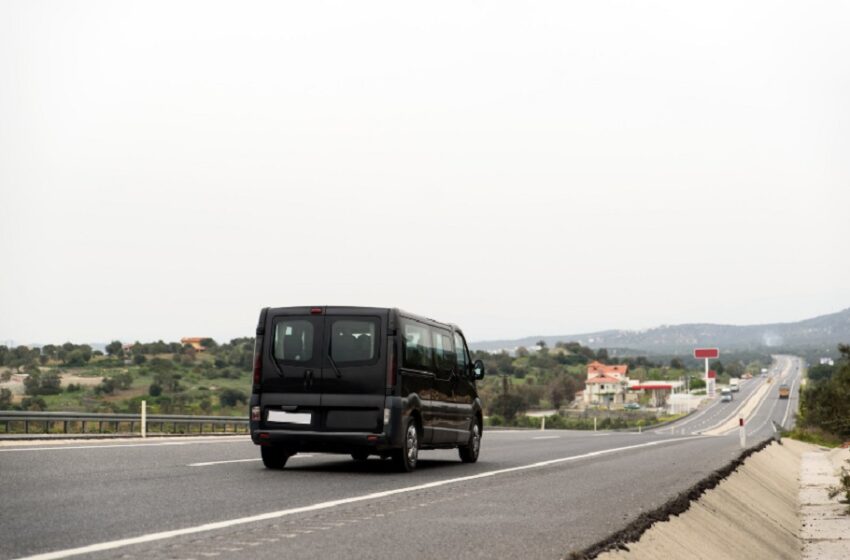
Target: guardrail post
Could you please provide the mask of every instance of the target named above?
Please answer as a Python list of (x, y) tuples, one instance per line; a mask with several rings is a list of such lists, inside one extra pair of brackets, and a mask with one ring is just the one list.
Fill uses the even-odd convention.
[(147, 419), (146, 406), (146, 402), (144, 399), (141, 403), (141, 436), (143, 439), (146, 438), (146, 427)]

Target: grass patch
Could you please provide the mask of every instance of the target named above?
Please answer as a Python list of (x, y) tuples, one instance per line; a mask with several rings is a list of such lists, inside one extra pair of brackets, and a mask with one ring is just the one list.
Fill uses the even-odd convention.
[(783, 432), (783, 436), (800, 441), (817, 445), (824, 447), (832, 448), (839, 447), (843, 442), (842, 438), (818, 428), (806, 428), (796, 427), (792, 430)]

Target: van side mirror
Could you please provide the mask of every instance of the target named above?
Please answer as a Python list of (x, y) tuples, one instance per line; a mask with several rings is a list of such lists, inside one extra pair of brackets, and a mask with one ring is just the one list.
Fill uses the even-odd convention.
[(485, 374), (485, 368), (482, 360), (476, 360), (473, 365), (473, 372), (475, 380), (479, 380), (483, 378)]

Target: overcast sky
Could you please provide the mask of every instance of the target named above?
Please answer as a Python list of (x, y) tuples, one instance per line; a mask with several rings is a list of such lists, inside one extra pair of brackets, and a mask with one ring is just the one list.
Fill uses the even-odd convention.
[(442, 2), (423, 4), (393, 2), (5, 1), (0, 8), (0, 341), (35, 342), (177, 339), (182, 336), (249, 337), (263, 306), (335, 304), (394, 306), (461, 325), (471, 340), (694, 322), (753, 323), (797, 320), (850, 307), (850, 4), (842, 2)]

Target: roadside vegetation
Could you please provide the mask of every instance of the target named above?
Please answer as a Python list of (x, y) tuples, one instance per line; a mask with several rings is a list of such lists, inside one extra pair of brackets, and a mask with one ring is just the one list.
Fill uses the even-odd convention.
[[(146, 400), (151, 413), (244, 416), (250, 389), (253, 348), (253, 338), (239, 338), (222, 345), (211, 339), (203, 339), (200, 351), (189, 345), (159, 341), (150, 343), (136, 343), (127, 349), (118, 341), (111, 342), (103, 353), (88, 346), (70, 343), (33, 348), (0, 346), (0, 382), (7, 382), (0, 390), (0, 410), (39, 410), (105, 412), (139, 412), (142, 400)], [(23, 395), (14, 395), (8, 384), (14, 374), (26, 374), (23, 383)]]
[(820, 364), (810, 367), (807, 373), (807, 383), (800, 393), (800, 410), (796, 428), (789, 434), (793, 438), (820, 445), (834, 447), (850, 440), (850, 345), (839, 345), (839, 358), (834, 365)]
[[(175, 342), (160, 341), (127, 345), (113, 340), (102, 352), (84, 344), (45, 345), (41, 348), (0, 346), (0, 382), (6, 382), (0, 390), (0, 410), (34, 410), (137, 413), (145, 399), (151, 413), (244, 416), (250, 390), (253, 338), (239, 338), (220, 344), (210, 338), (201, 340), (202, 350)], [(552, 428), (593, 429), (594, 418), (598, 429), (639, 428), (668, 420), (649, 410), (578, 409), (571, 407), (578, 392), (584, 388), (588, 363), (595, 360), (609, 364), (620, 363), (629, 365), (629, 376), (642, 382), (690, 379), (690, 387), (697, 392), (704, 386), (700, 363), (687, 357), (662, 357), (631, 356), (604, 349), (595, 350), (575, 342), (559, 342), (551, 349), (541, 340), (534, 349), (518, 348), (513, 354), (476, 351), (473, 358), (485, 361), (487, 376), (478, 385), (489, 425), (537, 428), (541, 422), (540, 411), (548, 411), (546, 426)], [(721, 383), (747, 372), (755, 374), (768, 363), (758, 355), (743, 355), (712, 363)], [(9, 380), (14, 374), (26, 374), (22, 386), (11, 392)]]
[[(670, 420), (670, 417), (658, 418), (654, 411), (634, 411), (598, 409), (577, 410), (571, 407), (578, 392), (584, 389), (588, 364), (594, 360), (608, 364), (625, 364), (629, 366), (629, 378), (641, 381), (673, 381), (689, 379), (691, 389), (698, 390), (705, 387), (700, 363), (687, 357), (672, 356), (663, 362), (657, 357), (614, 355), (606, 349), (595, 350), (575, 342), (559, 342), (551, 349), (541, 339), (533, 349), (519, 347), (514, 353), (475, 351), (472, 359), (481, 359), (485, 364), (487, 375), (478, 387), (485, 409), (488, 425), (535, 428), (541, 426), (541, 417), (528, 415), (538, 410), (552, 410), (553, 414), (546, 416), (546, 428), (593, 429), (595, 417), (597, 429), (620, 429), (647, 426)], [(713, 362), (712, 366), (718, 373), (720, 383), (727, 383), (730, 377), (738, 377), (748, 372), (756, 375), (770, 360), (769, 356), (748, 355), (739, 357), (735, 356), (725, 362)], [(746, 363), (743, 358), (752, 359)]]

